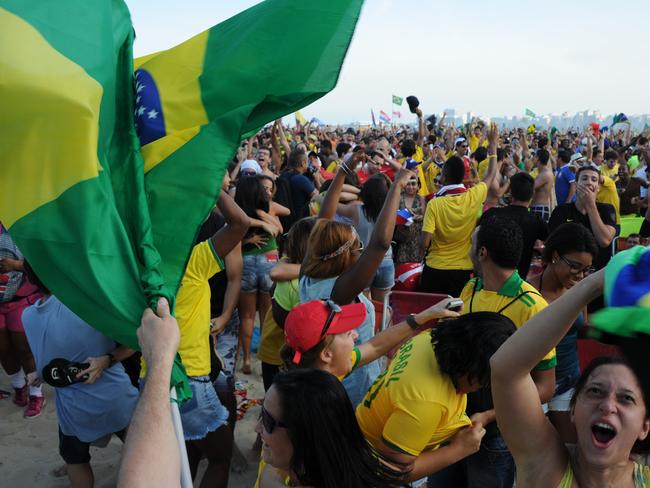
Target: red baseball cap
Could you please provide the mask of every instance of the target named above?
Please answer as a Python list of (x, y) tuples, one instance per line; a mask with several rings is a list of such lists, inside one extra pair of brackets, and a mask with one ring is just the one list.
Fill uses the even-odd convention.
[(313, 300), (294, 307), (287, 316), (284, 327), (286, 344), (292, 348), (295, 352), (293, 359), (294, 365), (299, 363), (303, 353), (313, 348), (327, 335), (344, 333), (356, 328), (365, 320), (367, 312), (364, 303), (356, 303), (340, 306), (329, 300)]

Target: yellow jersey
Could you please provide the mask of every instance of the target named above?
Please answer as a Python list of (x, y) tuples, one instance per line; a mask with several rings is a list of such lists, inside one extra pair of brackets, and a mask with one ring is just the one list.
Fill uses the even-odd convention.
[[(280, 351), (285, 342), (283, 329), (279, 327), (273, 318), (272, 310), (269, 309), (263, 324), (257, 356), (260, 360), (268, 364), (279, 366), (283, 363), (280, 356)], [(292, 310), (300, 302), (298, 285), (299, 279), (277, 283), (274, 291), (273, 298), (278, 305), (288, 312)]]
[[(180, 340), (178, 351), (188, 376), (208, 376), (211, 370), (209, 337), (210, 331), (210, 302), (211, 292), (208, 280), (213, 276), (223, 270), (223, 262), (214, 249), (210, 239), (194, 245), (177, 294), (175, 314), (180, 330)], [(142, 361), (141, 378), (146, 376), (146, 362)]]
[(612, 205), (614, 207), (616, 214), (616, 223), (620, 225), (620, 200), (614, 180), (608, 176), (602, 175), (603, 181), (600, 185), (600, 187), (595, 200), (599, 203), (604, 203)]
[(610, 169), (606, 164), (601, 164), (600, 169), (601, 175), (606, 176), (610, 178), (615, 181), (618, 177), (619, 167), (619, 163), (616, 163), (614, 167)]
[[(504, 283), (498, 291), (489, 291), (484, 289), (481, 277), (470, 279), (463, 289), (460, 296), (464, 303), (463, 314), (482, 311), (497, 312), (509, 318), (517, 328), (521, 328), (528, 320), (548, 305), (546, 301), (534, 287), (522, 279), (516, 269), (508, 280)], [(553, 369), (557, 363), (555, 349), (552, 349), (534, 369), (539, 370)]]
[(465, 394), (458, 394), (450, 378), (441, 372), (431, 342), (430, 329), (417, 335), (402, 345), (385, 372), (377, 378), (356, 410), (356, 417), (366, 439), (377, 448), (381, 442), (397, 451), (416, 456), (425, 450), (432, 450), (451, 437), (461, 428), (472, 423), (465, 413), (467, 398)]
[(475, 228), (484, 202), (487, 196), (487, 186), (483, 181), (461, 194), (433, 198), (428, 202), (425, 212), (422, 231), (432, 234), (432, 239), (425, 260), (427, 266), (434, 269), (455, 270), (471, 270), (473, 266), (469, 254), (471, 246), (471, 236)]

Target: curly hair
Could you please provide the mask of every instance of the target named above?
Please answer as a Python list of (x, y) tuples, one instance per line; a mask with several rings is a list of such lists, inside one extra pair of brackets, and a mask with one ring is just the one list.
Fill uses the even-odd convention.
[(466, 377), (469, 382), (476, 381), (484, 388), (490, 384), (490, 358), (497, 350), (516, 330), (514, 323), (508, 318), (496, 312), (475, 312), (460, 316), (456, 319), (443, 321), (431, 330), (431, 341), (441, 372), (449, 376), (457, 388), (460, 378)]
[(523, 248), (523, 234), (519, 225), (513, 221), (501, 217), (493, 216), (489, 216), (481, 221), (476, 237), (476, 248), (477, 252), (481, 247), (485, 247), (491, 260), (499, 267), (507, 269), (516, 269), (520, 260)]
[(542, 256), (544, 263), (550, 263), (553, 259), (553, 254), (563, 255), (568, 253), (583, 252), (589, 253), (594, 260), (598, 256), (599, 250), (598, 246), (593, 235), (588, 229), (581, 225), (576, 223), (564, 223), (556, 228), (545, 241), (544, 251)]

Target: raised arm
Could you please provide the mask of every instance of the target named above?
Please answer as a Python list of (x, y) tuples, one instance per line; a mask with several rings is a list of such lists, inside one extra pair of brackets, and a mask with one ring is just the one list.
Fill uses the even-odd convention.
[(483, 179), (483, 180), (489, 189), (498, 175), (497, 156), (497, 149), (499, 136), (499, 132), (496, 124), (492, 122), (489, 129), (488, 136), (488, 140), (489, 144), (488, 149), (488, 168)]
[(137, 334), (143, 355), (149, 366), (145, 384), (133, 415), (123, 449), (117, 484), (120, 488), (142, 487), (147, 486), (176, 487), (180, 486), (180, 455), (172, 421), (170, 393), (170, 380), (173, 363), (180, 337), (178, 326), (175, 319), (170, 315), (169, 306), (165, 298), (158, 300), (157, 317), (148, 307), (144, 313)]
[(216, 253), (220, 258), (224, 259), (228, 254), (242, 239), (246, 233), (250, 225), (250, 219), (228, 194), (222, 190), (217, 205), (225, 219), (227, 224), (209, 239)]
[(537, 466), (542, 467), (546, 463), (559, 463), (562, 470), (566, 462), (563, 445), (556, 431), (546, 418), (541, 408), (538, 392), (530, 376), (530, 372), (549, 350), (556, 346), (568, 331), (583, 308), (591, 301), (602, 293), (603, 279), (603, 269), (584, 279), (547, 307), (532, 318), (505, 342), (491, 358), (491, 388), (499, 427), (519, 467), (533, 462)]
[[(414, 329), (406, 322), (402, 322), (381, 332), (368, 341), (360, 345), (359, 348), (361, 358), (358, 366), (362, 366), (371, 362), (387, 354), (389, 351), (414, 334)], [(423, 311), (414, 315), (414, 319), (419, 325), (423, 325), (432, 320), (443, 318), (450, 318), (459, 316), (458, 312), (447, 309), (447, 306), (454, 298), (449, 298), (439, 302)]]
[(425, 131), (426, 127), (425, 126), (422, 110), (417, 107), (416, 112), (418, 119), (418, 134), (416, 144), (421, 147), (424, 145)]
[(391, 185), (382, 209), (376, 221), (373, 232), (367, 247), (354, 265), (337, 279), (331, 294), (332, 300), (340, 304), (349, 304), (370, 282), (391, 244), (395, 226), (397, 209), (399, 208), (400, 194), (409, 179), (414, 173), (403, 168), (396, 175), (395, 182)]
[(358, 163), (366, 158), (362, 147), (358, 145), (358, 150), (355, 151), (352, 156), (347, 162), (342, 162), (338, 169), (335, 177), (332, 181), (327, 191), (319, 212), (318, 218), (333, 219), (337, 211), (337, 206), (339, 202), (339, 198), (343, 188), (346, 174), (351, 174), (355, 169)]

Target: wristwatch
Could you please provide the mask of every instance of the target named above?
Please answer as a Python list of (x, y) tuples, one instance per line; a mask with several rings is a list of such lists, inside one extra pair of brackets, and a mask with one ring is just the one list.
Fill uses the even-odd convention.
[(419, 324), (415, 318), (415, 314), (411, 313), (413, 314), (409, 314), (406, 318), (406, 323), (414, 330), (415, 330), (422, 326)]

